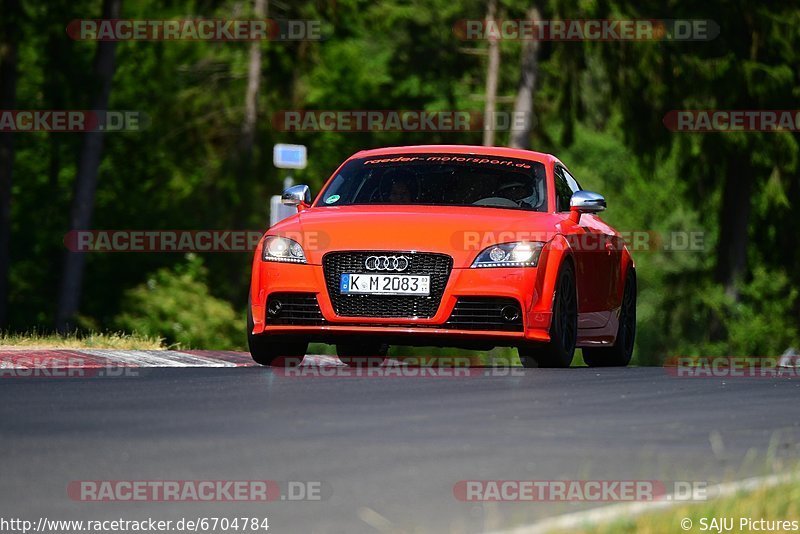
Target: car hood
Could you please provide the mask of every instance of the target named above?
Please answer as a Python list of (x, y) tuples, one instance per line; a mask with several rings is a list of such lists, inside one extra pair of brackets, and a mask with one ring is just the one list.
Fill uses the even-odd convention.
[(547, 241), (551, 239), (556, 225), (562, 220), (553, 214), (484, 207), (424, 206), (373, 206), (312, 207), (275, 225), (267, 232), (271, 235), (283, 235), (302, 243), (309, 263), (320, 264), (325, 253), (338, 250), (419, 251), (444, 253), (453, 257), (455, 268), (469, 267), (479, 252), (492, 244), (524, 240), (533, 241)]

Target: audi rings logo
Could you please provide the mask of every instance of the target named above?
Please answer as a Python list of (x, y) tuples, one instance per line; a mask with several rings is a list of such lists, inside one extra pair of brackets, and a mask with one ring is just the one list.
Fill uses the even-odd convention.
[(409, 259), (403, 256), (368, 256), (365, 261), (365, 268), (370, 271), (393, 271), (400, 272), (406, 270), (409, 265)]

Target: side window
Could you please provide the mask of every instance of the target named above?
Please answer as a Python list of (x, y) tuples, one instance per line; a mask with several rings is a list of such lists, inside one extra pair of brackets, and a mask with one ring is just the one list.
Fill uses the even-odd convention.
[(570, 207), (570, 199), (573, 192), (568, 183), (563, 170), (560, 166), (555, 166), (555, 183), (557, 207), (557, 211), (562, 212), (569, 211)]
[(582, 190), (582, 189), (575, 179), (566, 169), (562, 169), (563, 173), (568, 185), (573, 193)]

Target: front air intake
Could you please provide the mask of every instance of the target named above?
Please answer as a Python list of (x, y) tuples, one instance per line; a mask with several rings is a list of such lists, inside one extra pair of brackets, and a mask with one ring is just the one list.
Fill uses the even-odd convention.
[(455, 329), (476, 330), (523, 331), (522, 312), (519, 302), (511, 298), (485, 297), (459, 297), (451, 315), (445, 324), (446, 327)]
[(266, 325), (293, 325), (297, 326), (310, 325), (319, 325), (325, 323), (315, 293), (274, 293), (269, 295), (266, 308)]

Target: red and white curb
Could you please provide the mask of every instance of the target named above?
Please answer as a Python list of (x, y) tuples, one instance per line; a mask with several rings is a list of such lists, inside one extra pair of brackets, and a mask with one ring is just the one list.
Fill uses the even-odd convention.
[[(124, 350), (102, 349), (16, 349), (0, 349), (0, 369), (56, 368), (60, 369), (81, 368), (131, 367), (138, 368), (157, 368), (168, 367), (191, 368), (209, 367), (218, 368), (249, 367), (257, 366), (248, 353), (232, 351), (192, 350), (187, 351), (169, 350)], [(338, 359), (331, 356), (307, 355), (302, 365), (322, 366), (341, 365)]]

